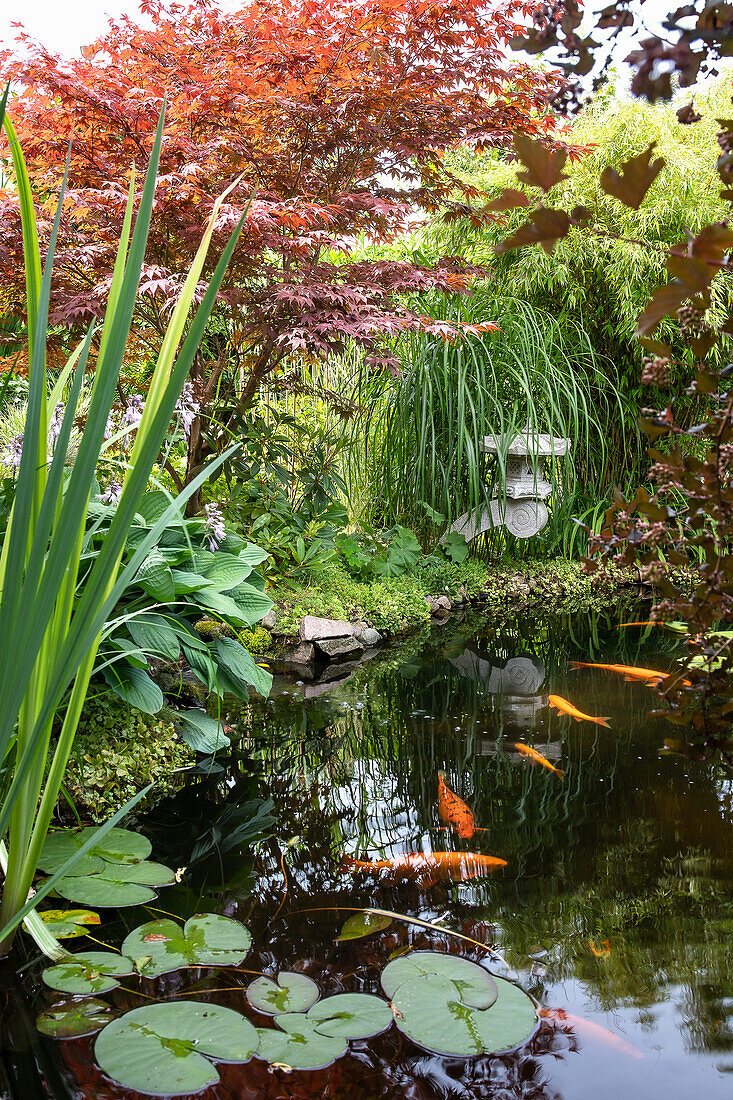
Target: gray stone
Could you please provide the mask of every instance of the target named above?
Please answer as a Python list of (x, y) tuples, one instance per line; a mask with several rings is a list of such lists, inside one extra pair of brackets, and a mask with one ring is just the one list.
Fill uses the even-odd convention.
[(276, 625), (276, 613), (273, 607), (265, 616), (264, 616), (260, 623), (261, 626), (270, 631), (273, 631)]
[(382, 642), (382, 635), (374, 629), (368, 626), (364, 627), (355, 631), (355, 636), (362, 645), (367, 648), (371, 648), (378, 645)]
[(286, 652), (285, 657), (288, 661), (297, 664), (307, 665), (312, 663), (315, 659), (315, 649), (313, 644), (308, 642), (301, 642), (299, 645)]
[(350, 623), (344, 621), (322, 618), (308, 615), (302, 619), (299, 628), (300, 639), (304, 642), (312, 642), (324, 639), (336, 639), (352, 636), (352, 628)]
[(452, 606), (452, 603), (449, 597), (445, 596), (438, 596), (434, 601), (435, 609), (437, 610), (439, 609), (450, 610)]
[(339, 637), (318, 639), (315, 644), (318, 651), (330, 660), (341, 660), (358, 655), (363, 651), (364, 647), (352, 634), (347, 637)]

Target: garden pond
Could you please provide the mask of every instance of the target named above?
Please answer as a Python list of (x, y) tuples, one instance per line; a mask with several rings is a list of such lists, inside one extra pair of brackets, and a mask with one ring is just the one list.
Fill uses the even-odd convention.
[[(286, 1056), (214, 1063), (219, 1079), (198, 1094), (210, 1100), (347, 1100), (581, 1100), (730, 1098), (733, 1087), (733, 782), (722, 765), (660, 750), (676, 728), (647, 716), (657, 698), (646, 682), (573, 662), (624, 664), (672, 670), (677, 640), (662, 629), (625, 627), (606, 617), (520, 618), (507, 621), (455, 621), (383, 650), (341, 680), (301, 683), (276, 677), (270, 699), (253, 701), (226, 716), (235, 747), (230, 756), (206, 764), (136, 826), (153, 842), (153, 858), (187, 871), (149, 905), (111, 911), (92, 932), (99, 942), (117, 947), (142, 922), (207, 912), (231, 917), (248, 927), (253, 943), (240, 967), (177, 969), (153, 980), (124, 978), (103, 1000), (118, 1015), (159, 1000), (208, 1002), (242, 1013), (263, 1030), (274, 1025), (244, 997), (256, 975), (295, 971), (313, 978), (322, 997), (344, 993), (392, 994), (380, 977), (387, 965), (413, 965), (416, 951), (449, 952), (517, 982), (542, 1007), (529, 1037), (505, 1053), (468, 1058), (433, 1053), (442, 1042), (417, 1044), (387, 1017), (323, 1069), (289, 1069)], [(129, 1098), (140, 1095), (111, 1081), (95, 1064), (95, 1036), (51, 1040), (36, 1032), (35, 1014), (64, 1000), (41, 982), (43, 965), (25, 939), (22, 980), (4, 973), (4, 1087), (8, 1097)], [(439, 775), (474, 815), (467, 828), (447, 828), (439, 812)], [(507, 861), (489, 870), (466, 857), (399, 861), (408, 853), (466, 852)], [(550, 695), (567, 700), (588, 716), (608, 718), (608, 727), (588, 719), (577, 722), (551, 705)], [(102, 950), (100, 943), (65, 940), (73, 951)], [(535, 746), (545, 765), (523, 754), (516, 744)], [(366, 908), (388, 911), (401, 917), (363, 917)]]

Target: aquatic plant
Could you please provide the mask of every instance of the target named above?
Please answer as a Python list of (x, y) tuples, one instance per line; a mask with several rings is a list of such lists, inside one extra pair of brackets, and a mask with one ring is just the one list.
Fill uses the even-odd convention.
[[(380, 975), (384, 997), (364, 992), (339, 993), (322, 998), (318, 984), (306, 974), (283, 971), (258, 977), (246, 987), (246, 1002), (259, 1013), (271, 1017), (274, 1027), (256, 1027), (236, 1010), (185, 999), (144, 1005), (116, 1018), (99, 996), (119, 988), (121, 978), (154, 978), (185, 967), (237, 967), (249, 952), (252, 937), (240, 922), (217, 914), (198, 914), (182, 926), (170, 919), (148, 922), (128, 934), (120, 954), (94, 951), (72, 955), (43, 972), (43, 982), (51, 989), (85, 999), (88, 1008), (64, 1002), (39, 1014), (36, 1026), (49, 1037), (63, 1039), (99, 1032), (93, 1049), (98, 1064), (115, 1082), (151, 1095), (184, 1095), (220, 1080), (210, 1061), (245, 1062), (254, 1055), (277, 1066), (305, 1070), (323, 1069), (345, 1055), (350, 1041), (361, 1041), (384, 1033), (395, 1023), (400, 1031), (422, 1048), (458, 1059), (510, 1049), (529, 1039), (539, 1025), (534, 1001), (515, 984), (491, 975), (484, 967), (454, 954), (418, 950), (389, 963)], [(396, 913), (359, 914), (417, 923), (426, 923)]]
[[(95, 488), (95, 473), (128, 340), (144, 260), (164, 124), (161, 113), (133, 228), (136, 185), (132, 174), (104, 318), (97, 332), (92, 326), (52, 386), (47, 368), (46, 347), (53, 260), (64, 203), (66, 177), (62, 183), (43, 270), (30, 180), (11, 120), (3, 118), (13, 165), (22, 221), (30, 350), (28, 405), (14, 499), (0, 558), (0, 688), (4, 702), (0, 718), (0, 762), (4, 767), (0, 838), (9, 838), (0, 848), (5, 878), (0, 915), (0, 954), (8, 951), (18, 924), (69, 869), (71, 861), (85, 855), (96, 843), (93, 835), (59, 867), (29, 901), (28, 896), (60, 790), (104, 626), (116, 602), (138, 572), (174, 510), (168, 506), (138, 542), (130, 558), (122, 564), (127, 538), (211, 311), (242, 223), (230, 239), (192, 320), (187, 315), (196, 295), (223, 196), (215, 206), (193, 263), (172, 311), (151, 381), (115, 511), (102, 546), (88, 569), (83, 555), (90, 500)], [(93, 340), (98, 342), (96, 369), (83, 433), (68, 477), (66, 459)], [(48, 451), (49, 424), (67, 382), (68, 398), (51, 455)], [(59, 947), (38, 919), (33, 932), (54, 953)], [(50, 737), (58, 714), (62, 725), (52, 750)], [(208, 473), (203, 470), (195, 484), (200, 485)], [(83, 590), (77, 599), (79, 580), (84, 576)], [(4, 117), (7, 89), (0, 110)]]

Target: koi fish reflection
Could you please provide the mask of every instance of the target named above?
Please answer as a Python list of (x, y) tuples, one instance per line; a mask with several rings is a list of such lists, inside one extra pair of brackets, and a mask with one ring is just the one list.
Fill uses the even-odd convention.
[(342, 860), (342, 869), (360, 873), (376, 874), (382, 876), (389, 884), (403, 881), (415, 882), (422, 889), (427, 889), (441, 881), (459, 882), (481, 877), (508, 864), (501, 858), (476, 853), (456, 852), (433, 852), (429, 853), (409, 853), (389, 859), (370, 861), (359, 860), (345, 855)]
[(534, 763), (539, 764), (555, 773), (561, 778), (563, 777), (563, 772), (552, 764), (548, 759), (532, 747), (521, 743), (515, 743), (514, 748), (522, 755), (529, 759)]

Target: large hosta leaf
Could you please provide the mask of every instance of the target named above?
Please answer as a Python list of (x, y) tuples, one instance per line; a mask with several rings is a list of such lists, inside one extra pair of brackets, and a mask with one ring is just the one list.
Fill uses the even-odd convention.
[(293, 972), (279, 972), (276, 981), (266, 977), (258, 977), (247, 988), (246, 995), (249, 1002), (253, 1007), (264, 1014), (273, 1015), (284, 1013), (304, 1012), (316, 1003), (320, 995), (318, 986), (313, 980), (304, 974)]
[(247, 929), (237, 921), (217, 914), (199, 914), (189, 919), (183, 927), (169, 919), (148, 922), (127, 935), (122, 947), (123, 952), (133, 958), (145, 961), (140, 964), (139, 971), (144, 977), (155, 977), (185, 966), (215, 967), (240, 964), (249, 952), (252, 939)]
[(171, 884), (175, 881), (175, 873), (169, 868), (156, 862), (142, 861), (129, 865), (105, 863), (101, 870), (84, 876), (75, 874), (63, 877), (56, 884), (56, 892), (67, 900), (97, 907), (123, 907), (148, 903), (157, 897), (156, 889)]
[(274, 605), (272, 601), (259, 590), (253, 582), (254, 578), (250, 577), (248, 582), (239, 585), (230, 591), (229, 595), (238, 607), (248, 626), (254, 625), (270, 611)]
[(319, 1069), (327, 1067), (345, 1054), (348, 1048), (347, 1041), (342, 1038), (333, 1038), (319, 1032), (314, 1024), (304, 1015), (299, 1013), (280, 1014), (274, 1018), (278, 1028), (268, 1029), (258, 1029), (259, 1041), (258, 1055), (269, 1062), (287, 1066), (293, 1069)]
[[(147, 859), (152, 849), (150, 841), (140, 834), (121, 828), (114, 827), (110, 830), (81, 861), (74, 865), (74, 875), (82, 875), (101, 870), (104, 862), (120, 864), (133, 864)], [(44, 843), (38, 862), (39, 869), (49, 874), (55, 873), (63, 864), (72, 855), (97, 832), (98, 828), (89, 827), (80, 829), (59, 830), (49, 834)]]
[(163, 706), (164, 698), (160, 688), (143, 669), (122, 661), (116, 661), (115, 663), (102, 669), (102, 675), (108, 685), (120, 698), (131, 706), (145, 713), (156, 714)]
[(189, 1001), (179, 1001), (148, 1005), (135, 1009), (108, 1025), (96, 1039), (94, 1051), (97, 1062), (105, 1073), (122, 1086), (147, 1095), (175, 1096), (193, 1094), (218, 1083), (219, 1075), (209, 1059), (231, 1062), (247, 1062), (258, 1048), (258, 1035), (252, 1024), (233, 1010), (212, 1004)]
[(146, 614), (133, 617), (127, 621), (126, 626), (131, 636), (137, 645), (145, 651), (174, 661), (178, 660), (180, 653), (180, 642), (173, 628), (162, 615)]
[(77, 995), (84, 995), (107, 993), (119, 986), (118, 977), (131, 975), (134, 971), (134, 964), (132, 959), (125, 956), (101, 951), (94, 951), (73, 955), (43, 971), (42, 976), (44, 983), (51, 988), (61, 992)]
[(417, 951), (396, 959), (388, 964), (382, 973), (381, 982), (385, 994), (391, 999), (396, 990), (407, 981), (426, 976), (442, 976), (452, 984), (452, 993), (455, 998), (468, 1006), (485, 1010), (496, 1002), (498, 991), (494, 978), (479, 965), (461, 957), (444, 953), (424, 951)]
[(230, 554), (220, 553), (214, 553), (209, 561), (204, 562), (197, 556), (194, 560), (196, 568), (207, 577), (211, 586), (221, 591), (226, 591), (243, 582), (252, 573), (252, 565), (241, 559)]
[(54, 1039), (78, 1038), (90, 1035), (100, 1030), (113, 1020), (116, 1014), (110, 1005), (93, 997), (82, 1001), (72, 1001), (57, 1005), (40, 1014), (36, 1020), (36, 1026), (41, 1033)]
[(228, 736), (223, 731), (221, 723), (211, 717), (203, 710), (193, 708), (176, 712), (176, 719), (180, 722), (182, 739), (195, 751), (209, 755), (230, 747), (231, 742)]
[(307, 1020), (315, 1026), (318, 1033), (333, 1038), (349, 1039), (353, 1040), (369, 1038), (384, 1031), (391, 1025), (393, 1018), (389, 1005), (383, 1000), (371, 994), (359, 993), (345, 993), (328, 997), (314, 1005), (307, 1013)]
[(266, 698), (269, 694), (273, 679), (272, 674), (257, 665), (247, 650), (240, 644), (231, 639), (220, 638), (215, 641), (215, 652), (218, 663), (222, 666), (237, 685), (242, 685), (245, 689), (244, 693), (246, 698), (246, 687), (251, 686), (260, 694)]

